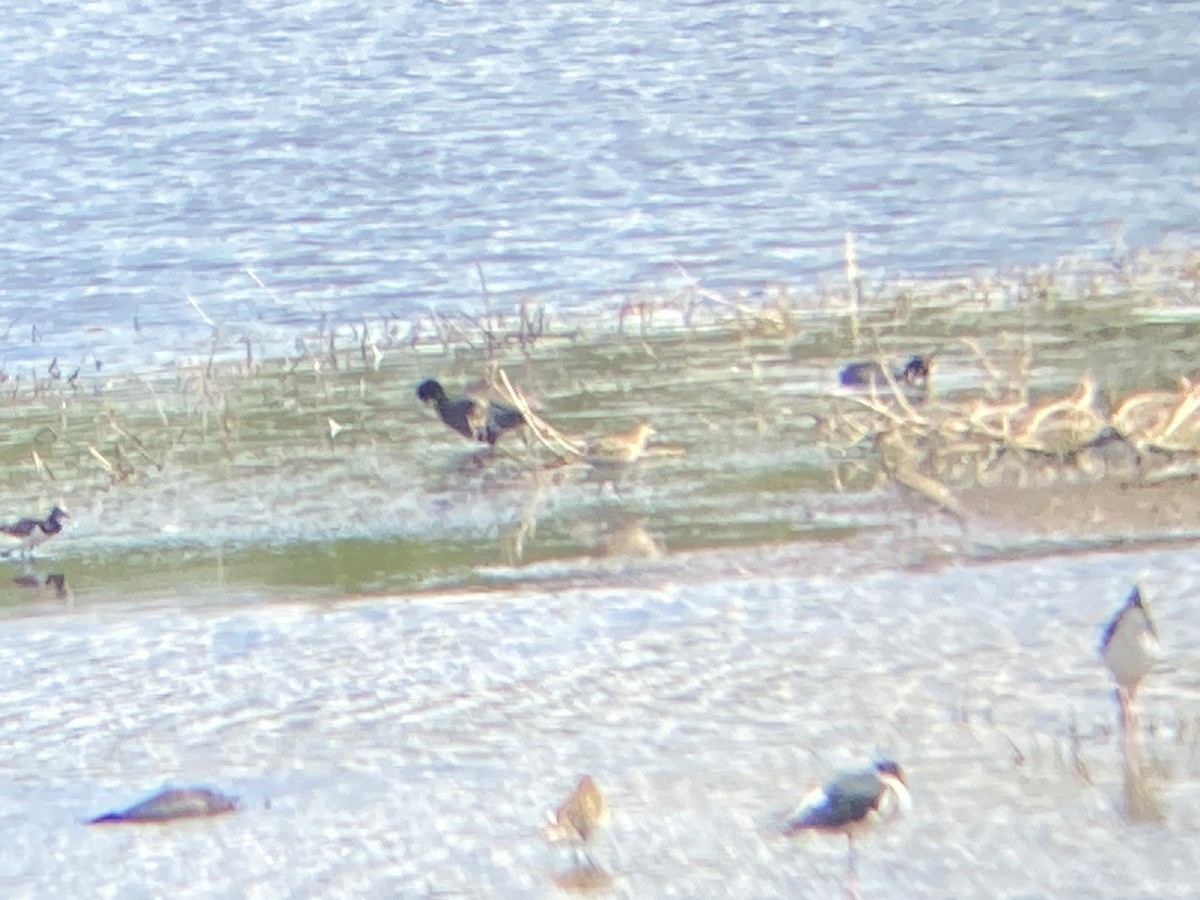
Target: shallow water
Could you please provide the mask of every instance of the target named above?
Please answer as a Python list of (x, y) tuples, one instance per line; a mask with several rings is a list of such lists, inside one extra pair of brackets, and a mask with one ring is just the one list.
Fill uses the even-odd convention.
[[(1200, 532), (1189, 481), (1125, 490), (1130, 472), (1114, 464), (1111, 478), (1065, 466), (1038, 467), (1021, 487), (960, 490), (973, 519), (963, 530), (924, 500), (880, 481), (878, 461), (869, 448), (830, 441), (824, 424), (857, 401), (834, 384), (837, 369), (854, 351), (841, 314), (805, 317), (793, 333), (765, 334), (730, 324), (704, 331), (653, 327), (644, 336), (601, 331), (575, 339), (551, 335), (522, 356), (509, 352), (502, 363), (515, 382), (541, 402), (541, 415), (568, 435), (595, 436), (648, 418), (656, 428), (650, 459), (617, 476), (559, 463), (535, 442), (508, 435), (493, 456), (445, 428), (412, 394), (418, 380), (435, 374), (458, 392), (488, 365), (477, 350), (442, 355), (391, 346), (377, 368), (348, 345), (336, 356), (306, 353), (290, 359), (169, 370), (131, 378), (89, 372), (69, 386), (62, 381), (6, 386), (0, 397), (0, 476), (7, 488), (5, 519), (64, 505), (73, 513), (65, 535), (42, 547), (35, 565), (3, 564), (11, 575), (38, 578), (61, 571), (80, 603), (195, 596), (200, 603), (228, 595), (285, 598), (590, 580), (619, 537), (636, 532), (635, 556), (809, 541), (827, 572), (844, 555), (852, 572), (946, 558), (989, 558), (1027, 552), (1038, 541), (1066, 550), (1114, 541), (1175, 542)], [(992, 368), (1025, 370), (1034, 395), (1060, 396), (1086, 368), (1113, 399), (1133, 387), (1166, 386), (1189, 367), (1196, 328), (1180, 321), (1146, 321), (1128, 296), (992, 311), (916, 309), (899, 321), (880, 309), (866, 318), (885, 354), (900, 360), (914, 349), (936, 348), (938, 396), (979, 396), (993, 379), (965, 338), (988, 354)], [(39, 594), (5, 580), (0, 585), (0, 615), (38, 615), (47, 609)], [(670, 559), (644, 563), (670, 572)]]
[(519, 3), (254, 0), (220, 5), (98, 0), (79, 4), (16, 4), (0, 26), (12, 63), (0, 91), (0, 116), (7, 138), (0, 150), (0, 357), (12, 372), (57, 357), (72, 368), (95, 359), (133, 371), (203, 352), (211, 329), (279, 346), (297, 326), (482, 307), (478, 262), (495, 301), (507, 308), (526, 295), (564, 310), (606, 306), (645, 287), (679, 288), (688, 282), (676, 265), (720, 292), (803, 284), (841, 267), (843, 232), (854, 231), (865, 276), (1041, 263), (1061, 255), (1121, 256), (1124, 235), (1132, 245), (1156, 244), (1163, 234), (1194, 234), (1198, 211), (1191, 123), (1196, 105), (1198, 4), (871, 1), (799, 11), (777, 3), (691, 2), (658, 7), (622, 0), (598, 7), (544, 0)]
[[(0, 859), (0, 885), (13, 896), (310, 895), (551, 896), (553, 873), (564, 865), (536, 836), (540, 818), (585, 770), (597, 777), (614, 817), (594, 856), (615, 878), (612, 896), (830, 896), (840, 890), (844, 843), (817, 837), (792, 843), (770, 835), (771, 821), (832, 769), (886, 751), (907, 766), (915, 802), (911, 816), (861, 845), (862, 896), (1169, 896), (1191, 891), (1200, 818), (1194, 671), (1200, 638), (1190, 607), (1200, 574), (1192, 552), (1104, 554), (849, 577), (813, 577), (783, 548), (749, 576), (650, 578), (622, 587), (371, 598), (334, 605), (299, 603), (105, 608), (0, 625), (6, 739), (0, 751), (0, 815), (9, 848)], [(1167, 647), (1167, 661), (1140, 698), (1149, 781), (1141, 788), (1163, 815), (1160, 823), (1127, 823), (1110, 686), (1094, 652), (1100, 625), (1140, 575)], [(211, 784), (244, 799), (236, 816), (157, 827), (88, 829), (82, 819), (138, 799), (163, 784)]]
[[(413, 385), (432, 374), (458, 390), (486, 367), (481, 352), (433, 353), (390, 345), (378, 368), (356, 349), (121, 377), (96, 372), (0, 392), (0, 471), (12, 508), (26, 514), (62, 500), (74, 517), (28, 566), (6, 560), (0, 594), (0, 717), (0, 813), (12, 849), (0, 863), (2, 894), (549, 896), (566, 860), (540, 846), (536, 826), (583, 770), (596, 776), (616, 815), (597, 854), (619, 896), (830, 896), (840, 890), (842, 841), (774, 839), (770, 823), (831, 769), (888, 752), (909, 768), (917, 806), (911, 818), (862, 848), (863, 896), (1159, 896), (1191, 889), (1200, 708), (1193, 704), (1197, 635), (1188, 600), (1196, 588), (1197, 488), (1188, 482), (1132, 489), (1120, 476), (1093, 480), (1066, 466), (1001, 490), (964, 488), (965, 526), (877, 479), (868, 454), (826, 441), (820, 423), (839, 402), (834, 373), (856, 349), (837, 311), (785, 328), (777, 322), (551, 337), (503, 363), (557, 427), (586, 436), (651, 418), (662, 453), (613, 481), (582, 469), (499, 456), (485, 460), (414, 401)], [(1062, 394), (1087, 366), (1111, 392), (1169, 383), (1189, 365), (1194, 327), (1174, 317), (1146, 318), (1128, 295), (980, 311), (975, 300), (938, 311), (869, 308), (863, 320), (889, 358), (935, 346), (946, 394), (984, 389), (983, 364), (959, 337), (973, 337), (999, 365), (1025, 367), (1034, 393)], [(1171, 653), (1142, 696), (1146, 779), (1124, 787), (1108, 682), (1094, 655), (1100, 625), (1140, 577)], [(146, 829), (85, 829), (83, 819), (136, 801), (163, 785), (208, 784), (244, 799), (236, 817)], [(641, 526), (657, 552), (613, 555), (599, 548)], [(10, 578), (65, 573), (67, 597), (11, 582)]]

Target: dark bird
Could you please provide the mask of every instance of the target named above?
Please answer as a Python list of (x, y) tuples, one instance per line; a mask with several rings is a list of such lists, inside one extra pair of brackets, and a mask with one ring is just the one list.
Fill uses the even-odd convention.
[(63, 520), (69, 518), (68, 512), (56, 505), (45, 520), (24, 518), (13, 523), (0, 526), (0, 534), (7, 535), (7, 542), (12, 545), (1, 554), (6, 556), (18, 550), (22, 556), (29, 556), (36, 547), (51, 537), (60, 533), (63, 529)]
[(525, 425), (525, 420), (520, 411), (506, 404), (491, 402), (485, 398), (478, 398), (467, 395), (453, 400), (448, 397), (440, 383), (432, 379), (421, 382), (416, 391), (416, 395), (422, 402), (434, 404), (439, 416), (446, 425), (469, 439), (480, 441), (492, 446), (504, 432)]
[(547, 813), (547, 821), (542, 830), (542, 837), (549, 843), (567, 842), (577, 852), (582, 851), (589, 866), (594, 865), (586, 852), (600, 829), (608, 822), (609, 814), (599, 790), (591, 776), (585, 774), (580, 778), (572, 791), (553, 812)]
[(848, 840), (847, 887), (851, 892), (855, 874), (855, 837), (881, 822), (906, 810), (912, 802), (902, 770), (895, 761), (879, 760), (871, 768), (838, 774), (806, 796), (783, 826), (783, 832), (787, 837), (808, 830), (845, 834)]
[(1133, 703), (1139, 684), (1152, 670), (1158, 659), (1160, 645), (1155, 627), (1138, 587), (1134, 585), (1122, 606), (1106, 624), (1102, 632), (1099, 653), (1104, 663), (1116, 680), (1122, 727), (1126, 728), (1133, 720)]
[(181, 789), (166, 789), (124, 810), (110, 812), (90, 820), (87, 824), (100, 824), (126, 822), (133, 823), (160, 823), (178, 819), (213, 816), (233, 812), (237, 807), (237, 800), (208, 788), (185, 788)]
[[(843, 386), (856, 387), (879, 386), (886, 385), (887, 380), (880, 362), (854, 362), (847, 365), (839, 372), (839, 383)], [(897, 384), (925, 387), (928, 379), (932, 363), (932, 357), (923, 357), (919, 355), (912, 355), (901, 370), (893, 372), (893, 378)]]

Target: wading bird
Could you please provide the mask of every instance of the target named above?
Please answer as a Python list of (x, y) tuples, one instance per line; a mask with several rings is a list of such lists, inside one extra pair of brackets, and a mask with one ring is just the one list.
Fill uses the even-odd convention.
[[(839, 371), (839, 382), (842, 386), (853, 387), (882, 386), (887, 384), (887, 378), (881, 363), (873, 361), (866, 362), (854, 362), (847, 365)], [(893, 380), (898, 384), (914, 386), (925, 386), (929, 377), (933, 357), (923, 357), (919, 355), (912, 355), (903, 367), (893, 373)]]
[(588, 443), (584, 452), (584, 459), (596, 467), (611, 467), (631, 464), (639, 460), (645, 451), (650, 437), (655, 434), (653, 427), (647, 422), (643, 420), (628, 429), (596, 438)]
[(881, 822), (906, 810), (912, 802), (901, 767), (892, 760), (879, 760), (869, 768), (838, 774), (806, 796), (783, 826), (783, 832), (787, 837), (808, 830), (845, 834), (848, 840), (846, 883), (848, 893), (853, 895), (856, 878), (855, 838)]
[(1155, 627), (1138, 587), (1134, 586), (1122, 606), (1103, 628), (1099, 650), (1100, 656), (1116, 681), (1123, 733), (1128, 734), (1134, 719), (1133, 703), (1139, 684), (1151, 671), (1159, 656), (1159, 643)]
[(542, 830), (542, 836), (549, 843), (567, 842), (575, 854), (582, 853), (588, 867), (595, 867), (588, 850), (598, 832), (608, 822), (609, 814), (599, 790), (591, 776), (586, 774), (581, 776), (573, 790), (554, 811), (547, 813), (547, 821)]
[(421, 382), (416, 391), (416, 396), (424, 403), (433, 403), (441, 420), (452, 429), (466, 437), (493, 446), (502, 434), (525, 424), (524, 416), (516, 409), (505, 404), (490, 401), (485, 397), (476, 397), (469, 395), (454, 399), (449, 398), (440, 383), (432, 379)]
[(10, 546), (3, 551), (4, 556), (19, 551), (22, 556), (31, 556), (34, 549), (42, 543), (63, 530), (63, 520), (69, 518), (68, 512), (56, 505), (45, 520), (24, 518), (13, 523), (0, 526), (0, 534), (5, 535)]

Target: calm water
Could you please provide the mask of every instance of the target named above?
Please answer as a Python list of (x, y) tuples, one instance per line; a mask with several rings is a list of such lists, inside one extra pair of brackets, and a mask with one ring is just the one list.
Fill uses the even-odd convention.
[[(7, 585), (0, 634), (0, 820), (8, 837), (0, 868), (4, 896), (536, 896), (550, 893), (536, 824), (581, 771), (592, 771), (611, 798), (616, 820), (599, 853), (621, 896), (831, 896), (839, 889), (841, 842), (778, 843), (762, 833), (772, 816), (835, 766), (887, 750), (909, 765), (917, 804), (912, 820), (862, 851), (865, 896), (1163, 896), (1193, 888), (1198, 801), (1194, 552), (1097, 555), (871, 574), (869, 544), (825, 541), (863, 514), (855, 498), (832, 510), (810, 501), (824, 469), (796, 412), (796, 367), (782, 346), (682, 367), (646, 352), (599, 358), (582, 383), (576, 362), (521, 373), (547, 392), (550, 419), (584, 433), (646, 415), (689, 454), (614, 497), (585, 482), (539, 491), (458, 464), (467, 449), (411, 401), (418, 366), (278, 381), (256, 401), (200, 403), (196, 383), (114, 399), (88, 374), (83, 392), (4, 405), (5, 514), (35, 512), (62, 496), (77, 517), (42, 562), (69, 573), (70, 602)], [(222, 329), (223, 347), (372, 315), (479, 307), (478, 260), (497, 304), (524, 294), (580, 313), (627, 289), (682, 283), (675, 261), (716, 289), (798, 282), (835, 269), (849, 227), (872, 274), (1047, 261), (1059, 252), (1110, 252), (1109, 221), (1124, 220), (1135, 244), (1194, 227), (1198, 4), (999, 8), (891, 3), (798, 12), (788, 5), (496, 4), (29, 4), (0, 22), (9, 75), (0, 86), (0, 358), (9, 373), (50, 357), (143, 370), (204, 350), (212, 333), (187, 296)], [(1143, 571), (1171, 654), (1143, 700), (1157, 825), (1125, 821), (1107, 682), (1093, 655), (1098, 625)], [(90, 831), (78, 823), (163, 785), (201, 782), (244, 797), (239, 816), (163, 829)], [(513, 590), (399, 597), (408, 585), (460, 584), (465, 568), (516, 583), (499, 545), (524, 518), (541, 521), (526, 556), (547, 577)], [(580, 559), (596, 525), (643, 521), (673, 552), (653, 565)], [(1156, 342), (1165, 382), (1190, 366), (1194, 335)], [(90, 449), (116, 460), (121, 448), (138, 476), (115, 485)], [(328, 443), (327, 416), (350, 427), (341, 443)], [(31, 449), (57, 474), (31, 479)], [(835, 371), (834, 346), (809, 371)], [(227, 447), (215, 421), (233, 409)], [(973, 375), (960, 357), (950, 378)]]
[[(789, 3), (490, 3), (274, 2), (149, 4), (116, 2), (18, 4), (0, 23), (8, 74), (0, 88), (0, 332), (7, 366), (56, 355), (74, 365), (91, 353), (141, 369), (198, 349), (211, 332), (184, 298), (189, 294), (226, 333), (263, 337), (278, 323), (479, 306), (477, 260), (498, 303), (526, 294), (569, 310), (631, 288), (682, 283), (676, 260), (711, 287), (754, 289), (771, 280), (803, 284), (839, 266), (843, 230), (857, 232), (864, 270), (871, 274), (1046, 262), (1058, 253), (1110, 252), (1112, 220), (1124, 221), (1130, 242), (1147, 243), (1196, 227), (1195, 124), (1200, 103), (1200, 4), (872, 2), (798, 10)], [(276, 293), (265, 292), (243, 271), (249, 265)]]
[[(915, 803), (911, 817), (860, 846), (863, 898), (1190, 896), (1195, 882), (1200, 806), (1195, 675), (1200, 637), (1192, 607), (1200, 578), (1194, 552), (1083, 557), (848, 578), (809, 577), (805, 562), (760, 556), (734, 580), (693, 565), (671, 578), (614, 588), (478, 593), (449, 598), (377, 598), (328, 607), (306, 604), (159, 608), (43, 618), (0, 632), (4, 741), (0, 743), (0, 891), (7, 897), (553, 897), (547, 870), (563, 863), (537, 839), (540, 819), (584, 770), (596, 776), (615, 813), (595, 858), (614, 873), (617, 897), (839, 897), (845, 842), (817, 837), (793, 843), (771, 836), (769, 823), (830, 770), (880, 751), (907, 765)], [(1145, 822), (1127, 821), (1109, 680), (1094, 655), (1100, 624), (1139, 575), (1144, 578), (1166, 646), (1166, 662), (1142, 693)], [(164, 784), (211, 784), (243, 797), (243, 810), (232, 817), (158, 827), (89, 829), (80, 820), (133, 801)]]

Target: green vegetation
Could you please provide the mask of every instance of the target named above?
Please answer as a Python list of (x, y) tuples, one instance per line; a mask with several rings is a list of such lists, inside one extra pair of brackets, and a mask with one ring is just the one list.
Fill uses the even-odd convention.
[[(197, 595), (248, 590), (276, 597), (484, 585), (496, 571), (530, 563), (588, 559), (603, 551), (605, 533), (635, 521), (670, 551), (796, 541), (837, 541), (896, 516), (932, 516), (938, 492), (989, 485), (994, 459), (1007, 453), (1044, 485), (1081, 479), (1076, 453), (1086, 439), (1072, 437), (1065, 448), (1016, 440), (1019, 422), (1047, 398), (1066, 397), (1085, 372), (1095, 380), (1091, 403), (1103, 420), (1132, 389), (1170, 388), (1193, 371), (1200, 319), (1196, 313), (1200, 266), (1190, 252), (1143, 254), (1120, 271), (1098, 267), (946, 281), (729, 300), (702, 289), (634, 298), (611, 316), (564, 323), (530, 305), (473, 319), (432, 316), (401, 326), (383, 321), (330, 328), (287, 359), (259, 360), (237, 339), (216, 345), (208, 365), (134, 375), (48, 372), (0, 381), (0, 477), (5, 487), (4, 518), (41, 513), (60, 500), (75, 514), (66, 534), (44, 549), (40, 570), (65, 569), (72, 584), (97, 596)], [(586, 439), (648, 419), (658, 432), (644, 460), (613, 477), (599, 474), (532, 439), (505, 437), (495, 458), (443, 427), (412, 395), (419, 379), (437, 376), (452, 393), (481, 378), (502, 390), (500, 371), (527, 396), (538, 398), (540, 416), (569, 439)], [(835, 397), (836, 371), (849, 358), (901, 361), (911, 353), (936, 354), (932, 397), (914, 405), (884, 390), (864, 398)], [(898, 452), (904, 465), (938, 485), (927, 490), (908, 482), (904, 503), (879, 509), (879, 486), (894, 475)], [(956, 429), (983, 403), (996, 411), (1023, 404), (966, 436)], [(1008, 469), (996, 483), (1025, 484)]]

